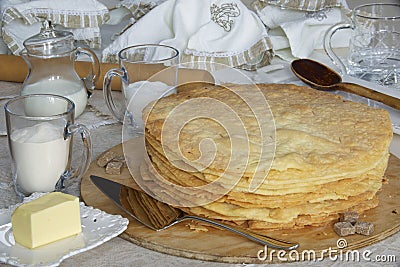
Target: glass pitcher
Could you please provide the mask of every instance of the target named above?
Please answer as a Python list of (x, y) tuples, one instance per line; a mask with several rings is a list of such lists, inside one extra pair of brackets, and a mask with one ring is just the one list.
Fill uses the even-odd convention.
[[(75, 41), (71, 32), (65, 31), (56, 31), (50, 21), (44, 21), (43, 26), (39, 34), (33, 36), (24, 41), (24, 49), (21, 55), (28, 65), (29, 72), (23, 84), (21, 95), (32, 94), (54, 94), (63, 96), (74, 102), (75, 106), (75, 118), (82, 114), (86, 107), (88, 98), (91, 94), (94, 88), (95, 83), (99, 77), (100, 69), (99, 61), (94, 52), (89, 49), (75, 46)], [(76, 72), (74, 66), (75, 62), (81, 54), (88, 56), (91, 62), (91, 70), (87, 76), (81, 79)]]

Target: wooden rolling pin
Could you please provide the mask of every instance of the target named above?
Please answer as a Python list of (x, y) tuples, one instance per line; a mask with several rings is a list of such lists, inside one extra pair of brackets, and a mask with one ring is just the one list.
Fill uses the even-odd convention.
[[(4, 81), (15, 82), (23, 82), (28, 73), (28, 67), (25, 61), (20, 56), (0, 54), (0, 80)], [(95, 89), (102, 89), (103, 78), (105, 74), (109, 69), (118, 67), (118, 64), (102, 63), (100, 65), (100, 76), (95, 85)], [(77, 74), (81, 77), (85, 77), (89, 72), (91, 63), (89, 62), (76, 61), (75, 67)], [(120, 79), (113, 79), (112, 84), (112, 88), (116, 90), (120, 90)]]
[[(23, 82), (28, 73), (28, 67), (25, 61), (20, 56), (0, 54), (0, 81), (19, 82)], [(189, 82), (198, 81), (206, 82), (210, 83), (214, 83), (214, 79), (212, 75), (208, 72), (203, 70), (185, 69), (179, 69), (178, 80), (178, 84), (181, 84)], [(104, 76), (107, 72), (109, 70), (113, 68), (118, 68), (118, 64), (104, 63), (100, 63), (100, 73), (99, 78), (95, 84), (95, 89), (102, 89)], [(88, 74), (91, 67), (91, 63), (89, 62), (76, 61), (75, 66), (76, 72), (80, 77), (84, 77)], [(114, 78), (111, 85), (113, 90), (120, 90), (121, 86), (121, 82), (120, 79)]]

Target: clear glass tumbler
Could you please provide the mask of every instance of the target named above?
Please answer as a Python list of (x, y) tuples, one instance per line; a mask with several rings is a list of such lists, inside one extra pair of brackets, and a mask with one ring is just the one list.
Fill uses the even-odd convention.
[[(332, 26), (327, 32), (325, 36), (325, 51), (335, 64), (340, 68), (342, 72), (359, 78), (377, 83), (382, 85), (400, 89), (400, 4), (379, 3), (361, 5), (353, 9), (351, 23), (343, 23)], [(352, 33), (349, 46), (349, 52), (346, 64), (336, 55), (331, 46), (331, 38), (335, 32), (343, 29), (352, 29)]]
[[(15, 191), (20, 196), (26, 196), (34, 192), (50, 192), (56, 190), (61, 190), (64, 186), (64, 180), (71, 177), (76, 177), (81, 178), (88, 168), (91, 160), (92, 146), (89, 130), (83, 125), (74, 123), (75, 111), (75, 106), (73, 102), (65, 97), (48, 94), (29, 95), (19, 96), (9, 101), (5, 106), (7, 132), (12, 163), (12, 172)], [(76, 133), (80, 134), (84, 147), (80, 164), (74, 171), (71, 167), (72, 151), (72, 136)]]
[[(118, 121), (123, 122), (126, 115), (126, 117), (139, 132), (143, 130), (144, 124), (142, 117), (142, 111), (144, 107), (152, 101), (176, 92), (176, 88), (178, 77), (179, 51), (173, 47), (155, 44), (148, 44), (144, 45), (138, 45), (125, 48), (118, 53), (119, 63), (119, 68), (109, 70), (105, 76), (103, 86), (103, 93), (107, 106)], [(124, 99), (116, 104), (113, 97), (111, 89), (111, 78), (116, 77), (121, 78)]]

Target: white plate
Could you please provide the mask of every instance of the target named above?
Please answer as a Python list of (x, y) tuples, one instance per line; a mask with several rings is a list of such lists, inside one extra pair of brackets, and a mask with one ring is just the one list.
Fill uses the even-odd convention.
[[(57, 266), (65, 259), (76, 254), (89, 250), (121, 234), (127, 227), (129, 220), (119, 215), (112, 215), (91, 207), (85, 206), (84, 203), (80, 203), (82, 230), (80, 234), (34, 249), (29, 249), (15, 243), (12, 232), (11, 221), (11, 215), (14, 209), (22, 204), (18, 204), (5, 209), (0, 209), (0, 261), (9, 264), (17, 266)], [(43, 193), (36, 193), (31, 196), (24, 199), (24, 203), (31, 201), (43, 195)]]

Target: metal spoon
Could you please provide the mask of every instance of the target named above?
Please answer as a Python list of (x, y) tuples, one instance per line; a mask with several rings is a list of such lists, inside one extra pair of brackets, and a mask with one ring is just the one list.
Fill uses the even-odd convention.
[(316, 89), (323, 90), (338, 90), (348, 92), (374, 100), (378, 101), (391, 107), (400, 110), (400, 99), (381, 93), (357, 84), (342, 82), (341, 76), (333, 70), (326, 66), (316, 61), (308, 59), (297, 59), (291, 62), (291, 69), (296, 76), (305, 83)]

